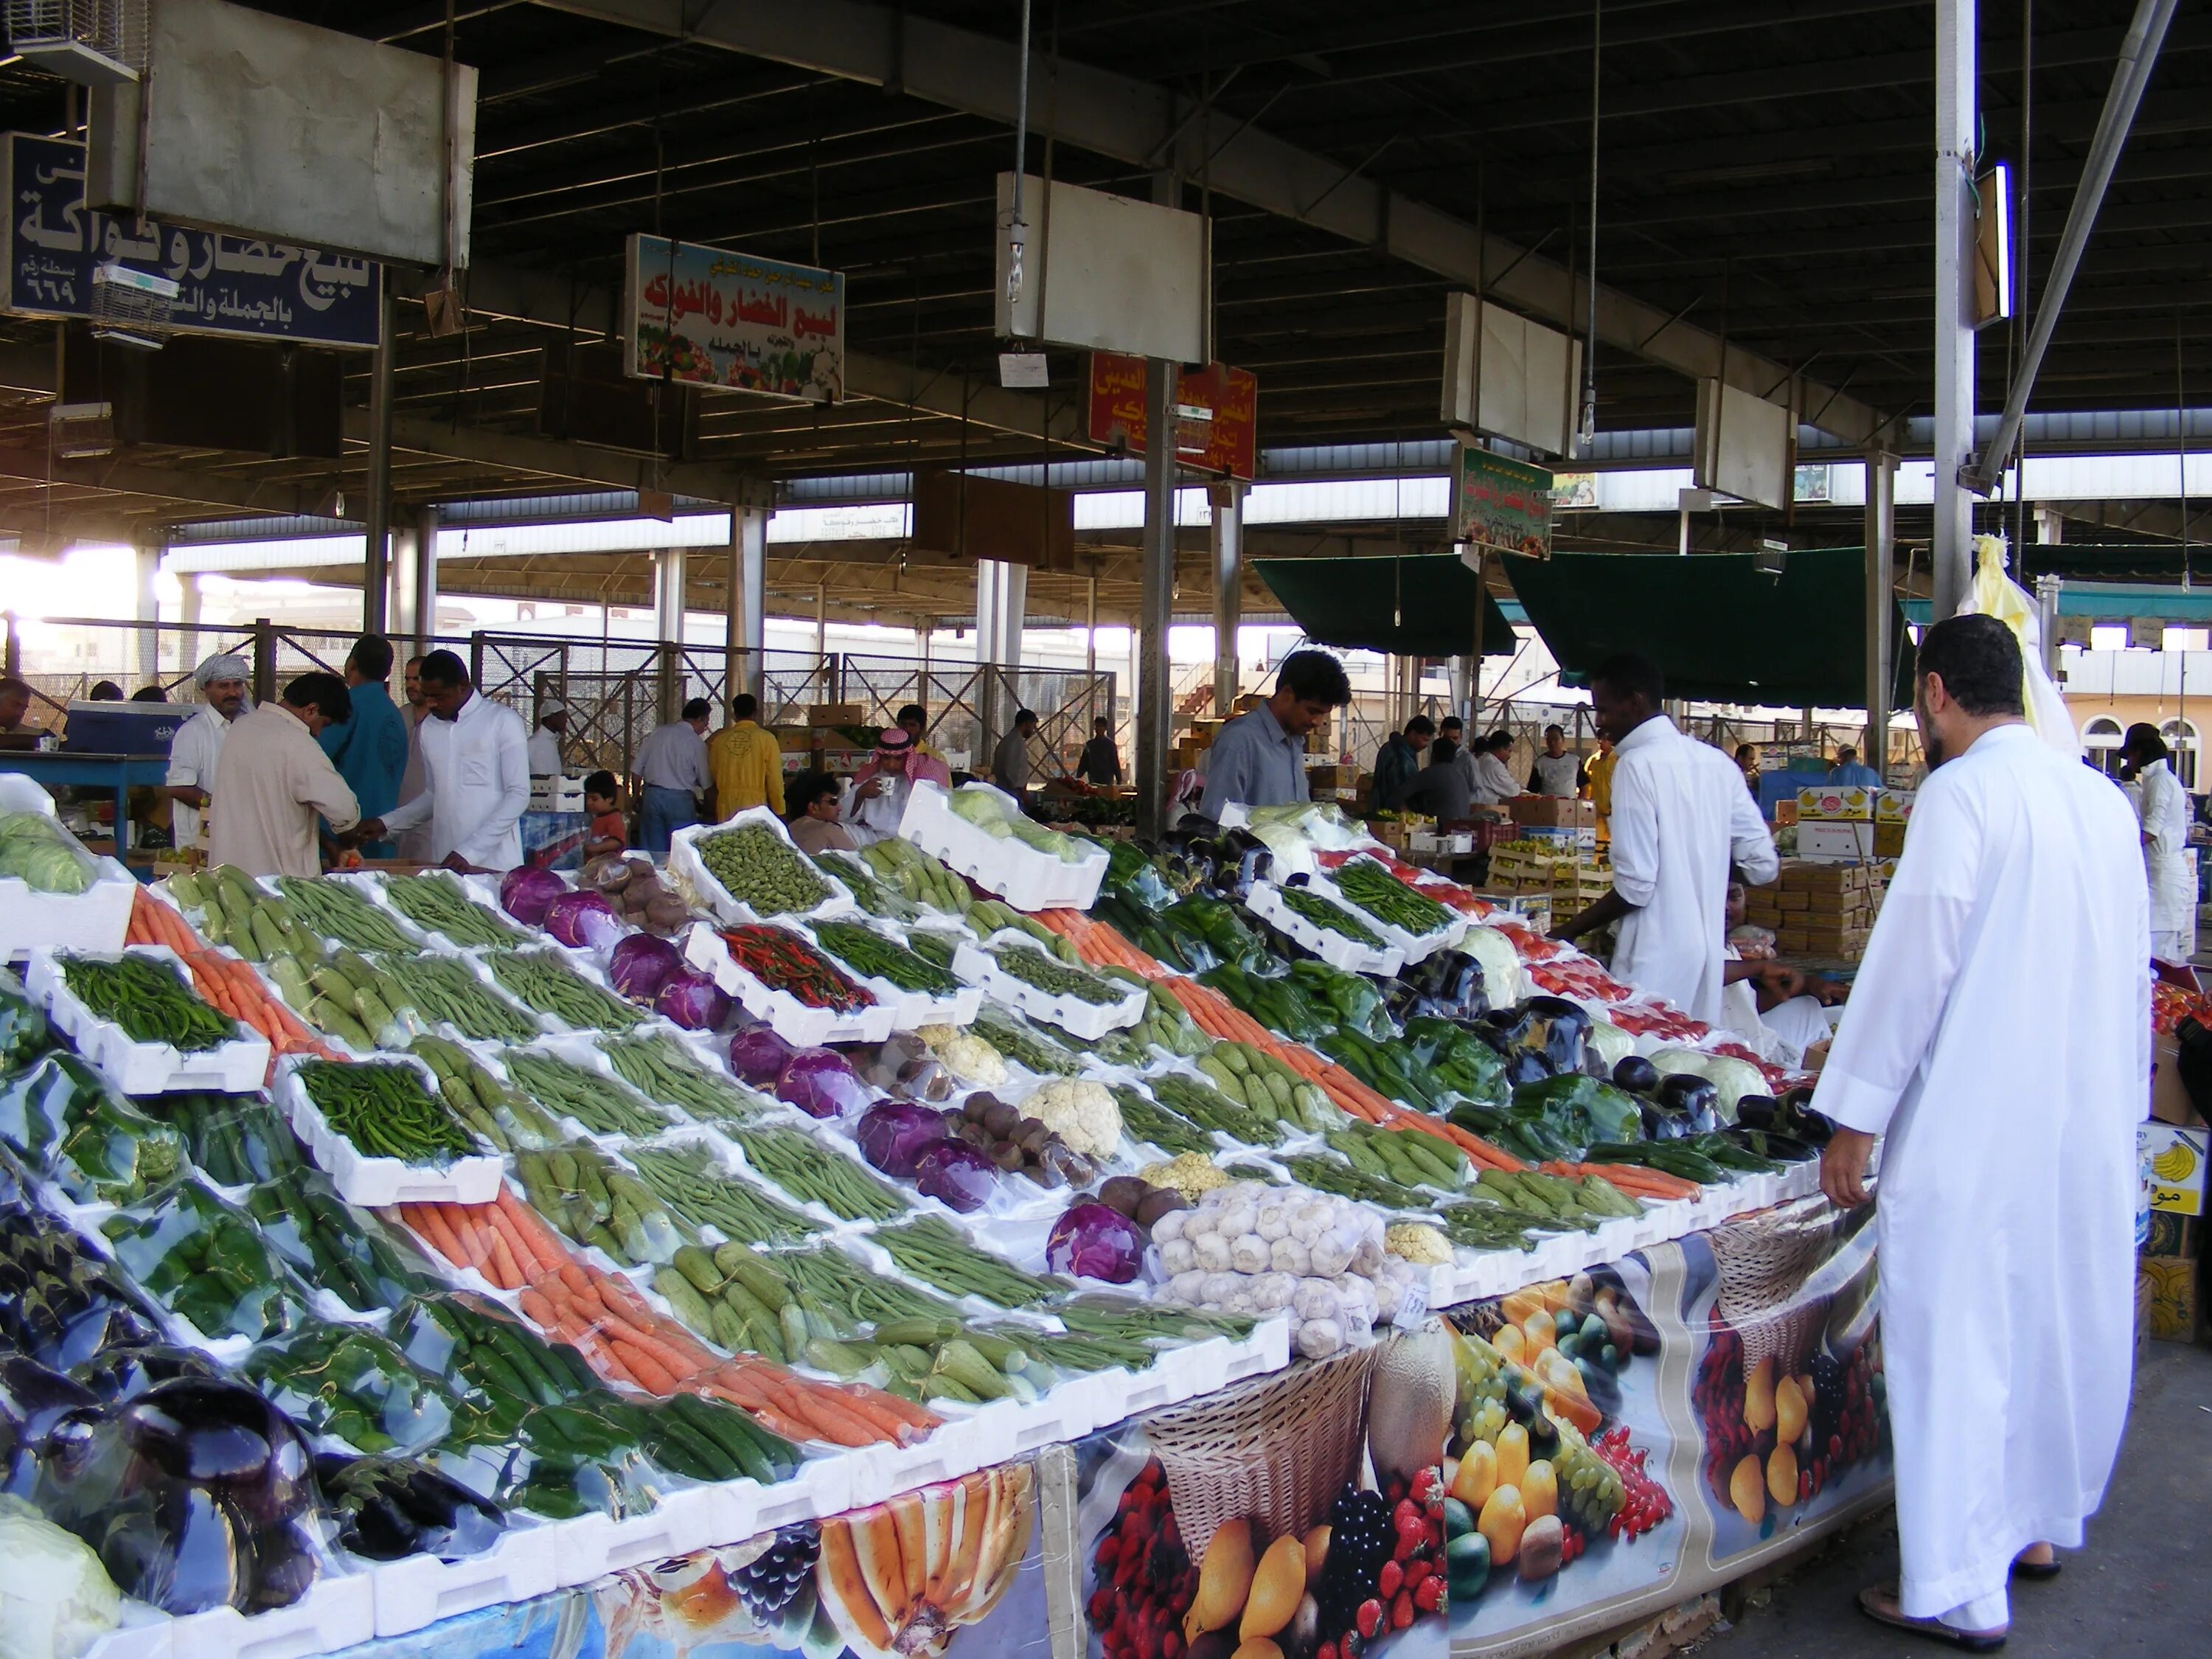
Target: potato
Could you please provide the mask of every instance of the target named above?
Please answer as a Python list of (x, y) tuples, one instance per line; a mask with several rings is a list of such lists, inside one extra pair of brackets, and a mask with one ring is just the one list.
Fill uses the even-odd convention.
[(1562, 1564), (1565, 1532), (1563, 1523), (1553, 1515), (1547, 1515), (1529, 1522), (1521, 1535), (1517, 1562), (1519, 1577), (1525, 1582), (1535, 1582), (1555, 1575)]

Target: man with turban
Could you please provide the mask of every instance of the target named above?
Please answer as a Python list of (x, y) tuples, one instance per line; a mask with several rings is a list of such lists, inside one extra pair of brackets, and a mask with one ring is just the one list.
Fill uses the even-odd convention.
[(861, 848), (896, 836), (912, 784), (908, 764), (915, 742), (909, 732), (896, 726), (881, 729), (870, 769), (856, 775), (848, 784), (839, 814), (854, 842)]
[(193, 677), (206, 706), (179, 726), (172, 743), (164, 791), (173, 802), (173, 841), (179, 849), (198, 846), (201, 842), (202, 815), (208, 811), (222, 745), (231, 726), (251, 706), (248, 688), (251, 669), (245, 657), (234, 653), (216, 653), (202, 661)]

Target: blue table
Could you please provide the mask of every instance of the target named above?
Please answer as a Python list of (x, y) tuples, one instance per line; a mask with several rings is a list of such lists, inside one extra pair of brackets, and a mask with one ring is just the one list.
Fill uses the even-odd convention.
[(118, 861), (128, 844), (129, 825), (127, 798), (130, 788), (163, 785), (170, 759), (166, 754), (110, 755), (58, 751), (18, 751), (0, 750), (0, 769), (29, 775), (51, 792), (60, 787), (94, 788), (111, 792), (114, 799), (116, 848)]

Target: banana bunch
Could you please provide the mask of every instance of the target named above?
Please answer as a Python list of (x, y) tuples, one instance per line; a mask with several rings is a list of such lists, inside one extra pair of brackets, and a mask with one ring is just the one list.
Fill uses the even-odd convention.
[(1446, 1140), (1416, 1129), (1394, 1129), (1354, 1122), (1326, 1133), (1328, 1145), (1364, 1173), (1407, 1187), (1428, 1187), (1455, 1191), (1466, 1183), (1472, 1168), (1465, 1153)]
[(1034, 1465), (1025, 1462), (999, 1466), (821, 1522), (816, 1588), (820, 1600), (854, 1653), (862, 1659), (938, 1659), (958, 1628), (981, 1621), (1001, 1600), (1029, 1547), (1036, 1516)]
[(2171, 1184), (2182, 1182), (2193, 1173), (2197, 1161), (2196, 1154), (2187, 1145), (2178, 1139), (2152, 1160), (2151, 1170), (2160, 1181)]
[(1294, 1129), (1325, 1131), (1344, 1121), (1344, 1116), (1318, 1086), (1300, 1076), (1283, 1061), (1245, 1042), (1226, 1040), (1213, 1042), (1206, 1051), (1194, 1057), (1198, 1067), (1221, 1092), (1253, 1112)]
[(860, 854), (877, 878), (911, 902), (924, 904), (945, 913), (964, 917), (976, 901), (965, 883), (933, 856), (895, 836), (870, 844)]

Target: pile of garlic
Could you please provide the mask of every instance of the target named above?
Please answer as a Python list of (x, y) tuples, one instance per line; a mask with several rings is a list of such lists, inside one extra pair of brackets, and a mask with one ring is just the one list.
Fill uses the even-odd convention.
[(1237, 1182), (1204, 1193), (1194, 1209), (1171, 1212), (1157, 1220), (1152, 1234), (1165, 1281), (1159, 1293), (1165, 1300), (1218, 1310), (1262, 1314), (1287, 1311), (1292, 1322), (1292, 1348), (1300, 1356), (1320, 1359), (1370, 1339), (1374, 1325), (1416, 1317), (1423, 1311), (1411, 1264), (1385, 1253), (1385, 1227), (1381, 1217), (1347, 1200), (1301, 1189), (1287, 1190), (1254, 1182)]

